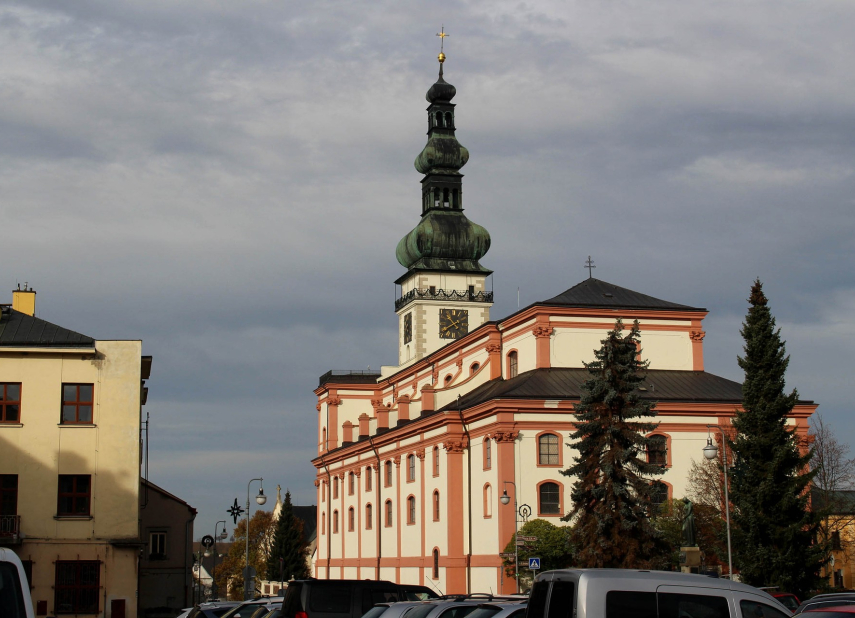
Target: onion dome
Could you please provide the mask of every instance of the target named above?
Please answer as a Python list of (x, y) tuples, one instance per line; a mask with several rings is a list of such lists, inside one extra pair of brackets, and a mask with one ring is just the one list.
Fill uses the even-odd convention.
[(409, 270), (414, 268), (436, 270), (484, 271), (477, 261), (489, 251), (491, 241), (490, 236), (485, 228), (468, 220), (461, 211), (433, 211), (422, 218), (417, 226), (399, 241), (396, 251), (396, 257), (400, 264)]
[(426, 94), (427, 101), (431, 103), (442, 102), (449, 103), (456, 94), (456, 88), (452, 85), (446, 82), (443, 78), (442, 65), (440, 65), (440, 70), (437, 82), (432, 85)]

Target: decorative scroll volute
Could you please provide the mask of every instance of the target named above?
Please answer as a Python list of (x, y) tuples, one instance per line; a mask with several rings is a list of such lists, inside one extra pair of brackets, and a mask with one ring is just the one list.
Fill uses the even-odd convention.
[(516, 440), (519, 434), (519, 431), (507, 431), (503, 432), (496, 432), (491, 436), (497, 442), (512, 442)]
[(704, 338), (706, 333), (702, 330), (694, 330), (690, 332), (690, 338), (694, 341), (702, 342)]

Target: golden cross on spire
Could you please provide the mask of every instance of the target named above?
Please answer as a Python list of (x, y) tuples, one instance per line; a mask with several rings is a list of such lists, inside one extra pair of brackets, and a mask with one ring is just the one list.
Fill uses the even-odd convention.
[(438, 56), (439, 63), (443, 63), (445, 59), (445, 56), (443, 52), (444, 44), (444, 38), (450, 35), (444, 32), (444, 25), (442, 25), (441, 32), (435, 35), (441, 38), (441, 50)]

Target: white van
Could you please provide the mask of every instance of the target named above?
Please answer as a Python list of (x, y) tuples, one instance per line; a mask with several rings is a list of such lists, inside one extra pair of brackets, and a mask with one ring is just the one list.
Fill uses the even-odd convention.
[(0, 615), (4, 618), (34, 618), (32, 603), (29, 588), (23, 566), (17, 555), (7, 548), (0, 548)]
[(543, 572), (535, 578), (525, 618), (788, 618), (793, 614), (767, 593), (744, 584), (698, 575), (657, 571), (644, 571), (613, 569), (568, 569)]

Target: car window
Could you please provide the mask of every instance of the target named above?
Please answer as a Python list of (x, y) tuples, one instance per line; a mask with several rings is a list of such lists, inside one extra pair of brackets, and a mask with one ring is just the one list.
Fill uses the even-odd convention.
[(524, 606), (519, 609), (509, 614), (506, 618), (522, 618), (522, 616), (524, 616), (526, 610), (525, 606)]
[(549, 586), (549, 582), (545, 581), (537, 581), (534, 585), (530, 596), (527, 616), (530, 618), (544, 618)]
[(224, 607), (216, 608), (205, 610), (207, 614), (209, 614), (217, 618), (220, 618), (226, 614), (230, 610), (234, 608), (234, 606), (228, 606)]
[(350, 614), (351, 608), (351, 604), (352, 584), (339, 585), (309, 586), (309, 593), (310, 597), (308, 605), (311, 611), (323, 613), (339, 613)]
[(623, 618), (627, 616), (632, 616), (635, 618), (657, 618), (656, 594), (652, 592), (626, 591), (609, 591), (606, 595), (606, 618)]
[(366, 589), (363, 590), (362, 609), (363, 614), (379, 603), (398, 602), (398, 590)]
[(786, 614), (775, 608), (765, 604), (756, 601), (746, 600), (740, 600), (740, 607), (742, 612), (743, 618), (789, 618)]
[(411, 601), (426, 601), (436, 597), (436, 595), (432, 596), (428, 591), (405, 590), (406, 600)]
[(803, 611), (813, 610), (828, 607), (832, 607), (848, 605), (855, 603), (855, 601), (849, 600), (831, 600), (827, 601), (819, 602), (816, 603), (808, 604)]
[(0, 562), (0, 616), (12, 618), (26, 618), (26, 611), (24, 603), (21, 582), (16, 565), (10, 562)]
[(657, 593), (658, 600), (659, 618), (731, 618), (726, 598), (719, 596), (670, 593)]
[(548, 614), (548, 618), (568, 618), (573, 616), (574, 609), (575, 583), (570, 581), (554, 581), (549, 599)]

